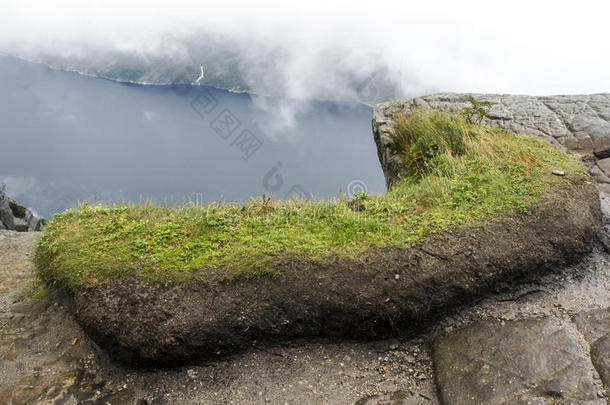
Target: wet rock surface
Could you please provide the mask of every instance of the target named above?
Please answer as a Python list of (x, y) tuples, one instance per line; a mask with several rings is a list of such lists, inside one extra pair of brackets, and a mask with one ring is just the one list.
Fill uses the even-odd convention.
[(598, 372), (607, 392), (610, 390), (610, 334), (606, 334), (604, 337), (595, 342), (591, 346), (591, 356), (593, 364)]
[[(553, 305), (560, 311), (531, 311), (527, 307), (519, 309), (529, 315), (524, 317), (520, 314), (514, 318), (508, 309), (500, 316), (473, 323), (468, 326), (437, 337), (432, 345), (433, 361), (440, 404), (608, 404), (607, 390), (610, 371), (610, 308), (608, 304), (608, 291), (602, 291), (589, 302), (598, 309), (588, 310), (570, 301), (572, 309), (565, 312), (565, 300), (555, 296)], [(602, 207), (605, 213), (604, 222), (608, 223), (609, 202), (607, 195), (602, 194)], [(515, 302), (521, 301), (524, 295), (517, 295)], [(606, 268), (604, 279), (608, 280), (608, 272)], [(535, 299), (539, 304), (545, 300)], [(542, 288), (534, 293), (544, 292)]]
[(89, 339), (75, 320), (69, 297), (38, 283), (30, 260), (31, 250), (39, 234), (0, 231), (0, 404), (214, 404), (218, 403), (293, 404), (323, 403), (328, 404), (354, 403), (360, 399), (378, 396), (400, 397), (391, 393), (404, 391), (417, 398), (435, 398), (431, 363), (422, 339), (393, 339), (368, 343), (356, 342), (301, 341), (264, 348), (254, 344), (245, 352), (213, 362), (201, 362), (170, 369), (139, 369), (127, 368), (115, 363)]
[(29, 258), (38, 233), (20, 233), (0, 230), (0, 404), (82, 403), (95, 397), (101, 399), (105, 382), (84, 366), (91, 358), (90, 347), (82, 344), (87, 338), (74, 321), (69, 306), (69, 300), (56, 291), (47, 289), (37, 281)]
[(583, 344), (581, 336), (573, 330), (573, 326), (551, 318), (503, 322), (496, 320), (476, 323), (466, 328), (437, 340), (433, 347), (433, 357), (441, 402), (445, 404), (509, 404), (606, 403), (598, 395), (602, 389), (596, 381), (596, 373), (588, 354), (588, 346)]
[[(581, 155), (591, 154), (600, 159), (610, 156), (610, 94), (555, 96), (540, 97), (517, 95), (472, 94), (479, 101), (487, 101), (491, 103), (486, 122), (493, 125), (512, 130), (518, 133), (538, 137), (562, 149)], [(404, 171), (399, 159), (391, 148), (391, 135), (394, 115), (408, 111), (415, 106), (419, 106), (447, 112), (456, 112), (469, 105), (466, 100), (466, 94), (443, 93), (413, 99), (387, 102), (376, 105), (373, 114), (372, 127), (380, 161), (388, 186)]]
[(610, 307), (602, 310), (597, 310), (589, 312), (584, 312), (574, 317), (574, 322), (589, 344), (591, 348), (591, 359), (601, 378), (605, 386), (606, 390), (610, 390)]

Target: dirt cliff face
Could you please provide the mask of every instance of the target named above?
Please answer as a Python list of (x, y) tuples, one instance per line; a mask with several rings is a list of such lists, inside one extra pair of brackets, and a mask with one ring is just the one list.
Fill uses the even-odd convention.
[[(596, 158), (604, 158), (610, 156), (610, 94), (604, 94), (536, 97), (517, 95), (471, 94), (479, 101), (487, 101), (492, 104), (485, 121), (489, 124), (512, 130), (517, 133), (534, 136), (547, 141), (560, 149), (581, 155), (591, 154)], [(448, 93), (431, 95), (413, 99), (382, 103), (375, 106), (372, 122), (372, 126), (380, 160), (388, 186), (403, 172), (402, 165), (390, 146), (390, 135), (393, 129), (393, 118), (396, 114), (407, 112), (415, 106), (420, 106), (446, 112), (456, 112), (469, 105), (466, 100), (467, 94), (452, 94)]]
[(599, 236), (601, 217), (599, 199), (595, 186), (584, 180), (572, 184), (566, 178), (566, 186), (553, 191), (532, 213), (499, 218), (430, 239), (425, 245), (405, 250), (394, 249), (374, 250), (359, 258), (331, 258), (322, 262), (313, 262), (305, 258), (285, 258), (278, 278), (256, 278), (228, 283), (195, 282), (185, 285), (154, 285), (130, 278), (112, 281), (78, 292), (75, 298), (78, 321), (92, 338), (116, 358), (128, 363), (169, 364), (197, 358), (209, 359), (246, 348), (254, 342), (277, 341), (289, 338), (327, 336), (358, 338), (380, 337), (399, 329), (407, 329), (457, 305), (467, 303), (492, 291), (499, 283), (506, 285), (574, 263), (591, 251)]

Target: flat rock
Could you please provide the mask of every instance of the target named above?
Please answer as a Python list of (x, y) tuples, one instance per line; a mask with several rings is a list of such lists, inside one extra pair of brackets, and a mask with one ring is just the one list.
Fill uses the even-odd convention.
[(580, 313), (573, 317), (573, 321), (585, 338), (590, 344), (594, 342), (609, 333), (610, 333), (610, 307), (604, 309), (589, 311)]
[(607, 390), (610, 389), (610, 308), (585, 312), (575, 316), (573, 320), (591, 347), (591, 359), (601, 378)]
[(535, 319), (520, 321), (485, 321), (476, 323), (447, 336), (437, 339), (433, 346), (433, 356), (440, 399), (443, 404), (459, 405), (487, 404), (564, 404), (577, 403), (604, 404), (605, 400), (598, 398), (598, 389), (595, 384), (595, 370), (587, 354), (587, 350), (577, 339), (578, 334), (550, 319)]
[(601, 378), (606, 390), (610, 390), (610, 333), (609, 333), (591, 345), (591, 358), (593, 363)]
[(610, 158), (605, 158), (598, 161), (597, 164), (599, 167), (604, 173), (604, 174), (609, 175), (610, 173)]

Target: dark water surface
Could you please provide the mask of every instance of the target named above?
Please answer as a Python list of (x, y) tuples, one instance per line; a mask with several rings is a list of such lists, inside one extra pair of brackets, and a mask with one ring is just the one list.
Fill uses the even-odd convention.
[(147, 199), (166, 202), (184, 199), (202, 202), (220, 199), (242, 200), (265, 193), (280, 197), (301, 194), (322, 198), (355, 191), (365, 187), (370, 194), (384, 192), (384, 183), (370, 127), (372, 108), (356, 103), (314, 102), (297, 115), (292, 127), (277, 127), (277, 122), (285, 119), (296, 104), (266, 99), (267, 109), (261, 110), (252, 96), (201, 86), (146, 86), (123, 84), (73, 73), (56, 71), (41, 65), (0, 57), (0, 183), (5, 183), (9, 195), (46, 217), (75, 205), (81, 200), (127, 201), (136, 202)]

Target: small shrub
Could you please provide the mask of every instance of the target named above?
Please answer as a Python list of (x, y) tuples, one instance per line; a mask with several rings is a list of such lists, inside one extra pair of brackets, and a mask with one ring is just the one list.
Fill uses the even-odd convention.
[(480, 102), (470, 95), (468, 95), (465, 100), (472, 105), (462, 108), (459, 113), (467, 123), (481, 123), (484, 118), (488, 116), (487, 111), (491, 107), (491, 103), (487, 101)]
[(367, 199), (368, 198), (368, 194), (364, 191), (359, 191), (354, 194), (354, 200), (363, 201)]
[(369, 195), (364, 191), (359, 191), (354, 194), (354, 195), (351, 200), (348, 201), (347, 204), (353, 211), (364, 211), (366, 208), (365, 201), (369, 200)]
[(45, 219), (39, 219), (36, 225), (35, 230), (36, 231), (42, 231), (47, 222)]

